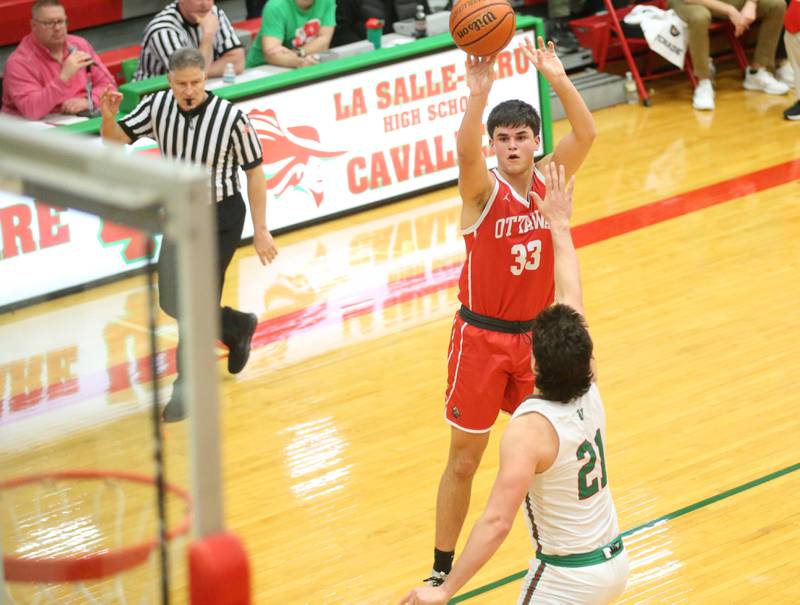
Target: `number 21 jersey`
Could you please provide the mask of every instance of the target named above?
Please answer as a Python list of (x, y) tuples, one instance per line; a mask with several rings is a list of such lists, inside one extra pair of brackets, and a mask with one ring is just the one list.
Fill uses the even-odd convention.
[(532, 195), (533, 191), (542, 198), (546, 195), (543, 175), (535, 168), (527, 199), (523, 199), (503, 178), (496, 169), (491, 170), (495, 177), (495, 186), (478, 220), (471, 226), (462, 230), (467, 254), (460, 276), (458, 297), (461, 303), (475, 313), (509, 321), (525, 321), (533, 319), (541, 310), (553, 302), (555, 288), (552, 240), (549, 225), (538, 210)]

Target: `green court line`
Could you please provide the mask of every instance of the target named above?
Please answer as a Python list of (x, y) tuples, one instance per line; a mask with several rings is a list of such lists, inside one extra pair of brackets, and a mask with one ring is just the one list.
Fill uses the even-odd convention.
[[(723, 492), (661, 516), (645, 523), (623, 532), (622, 537), (629, 536), (669, 520), (677, 518), (765, 483), (796, 471), (800, 469), (800, 463), (796, 463), (789, 466)], [(523, 578), (528, 570), (526, 569), (495, 581), (455, 597), (447, 603), (454, 604), (462, 602), (490, 591), (509, 583)]]

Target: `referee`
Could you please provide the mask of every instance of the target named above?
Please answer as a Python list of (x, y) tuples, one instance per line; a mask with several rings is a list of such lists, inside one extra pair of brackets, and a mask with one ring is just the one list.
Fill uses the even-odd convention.
[[(246, 213), (243, 199), (239, 191), (238, 167), (242, 166), (247, 177), (248, 197), (254, 229), (254, 248), (263, 265), (273, 260), (278, 252), (266, 223), (266, 183), (262, 168), (262, 153), (259, 139), (245, 114), (229, 102), (215, 96), (204, 89), (206, 78), (204, 57), (197, 49), (183, 48), (170, 55), (168, 79), (170, 88), (148, 96), (129, 114), (117, 123), (116, 118), (123, 95), (108, 87), (101, 98), (100, 105), (102, 116), (101, 134), (104, 140), (128, 144), (142, 137), (155, 138), (163, 156), (205, 165), (211, 176), (211, 197), (216, 203), (218, 254), (219, 261), (217, 298), (220, 299), (226, 270), (241, 239)], [(223, 307), (221, 311), (222, 341), (229, 348), (228, 371), (235, 374), (243, 369), (249, 357), (251, 340), (257, 325), (257, 315)], [(176, 248), (166, 238), (162, 243), (158, 267), (160, 307), (171, 316), (177, 318), (177, 277), (175, 273)], [(165, 421), (178, 421), (185, 417), (180, 376), (178, 372), (171, 397), (163, 413)]]
[(184, 47), (198, 48), (206, 60), (206, 74), (210, 77), (222, 76), (227, 63), (232, 63), (236, 73), (241, 73), (245, 66), (245, 53), (242, 44), (224, 11), (214, 5), (214, 0), (178, 0), (169, 4), (152, 19), (145, 28), (138, 67), (133, 79), (136, 81), (168, 73), (169, 57), (178, 49)]

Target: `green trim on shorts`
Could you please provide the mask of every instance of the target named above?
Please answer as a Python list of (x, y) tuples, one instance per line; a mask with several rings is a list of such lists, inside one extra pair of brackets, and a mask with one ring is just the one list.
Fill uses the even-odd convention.
[(537, 553), (536, 558), (545, 563), (561, 567), (581, 567), (594, 565), (603, 563), (614, 558), (624, 550), (624, 546), (621, 535), (620, 535), (606, 545), (591, 552), (567, 555), (546, 555)]

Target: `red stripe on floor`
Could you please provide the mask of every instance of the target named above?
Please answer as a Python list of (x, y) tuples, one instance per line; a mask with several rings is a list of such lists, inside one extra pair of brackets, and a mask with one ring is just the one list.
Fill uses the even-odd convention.
[(608, 239), (715, 205), (723, 203), (800, 179), (800, 160), (794, 160), (758, 171), (674, 196), (580, 225), (572, 229), (576, 248)]
[[(800, 179), (800, 159), (788, 162), (714, 184), (576, 226), (572, 229), (576, 248), (593, 244), (716, 205), (734, 200)], [(359, 293), (342, 301), (326, 301), (260, 322), (253, 340), (253, 348), (257, 349), (299, 333), (306, 332), (372, 312), (378, 301), (383, 309), (457, 285), (462, 261), (439, 268), (428, 274), (420, 274), (393, 281), (386, 285)], [(82, 377), (80, 393), (71, 393), (61, 398), (47, 398), (45, 409), (33, 409), (40, 406), (29, 402), (31, 409), (0, 418), (1, 424), (98, 395), (117, 392), (132, 387), (127, 379), (132, 362), (126, 362), (89, 376)], [(159, 353), (162, 376), (169, 376), (175, 372), (174, 358), (175, 352), (174, 348)], [(143, 357), (135, 362), (140, 369), (134, 380), (139, 384), (150, 381), (148, 357)], [(26, 398), (26, 394), (10, 395), (11, 400)]]

